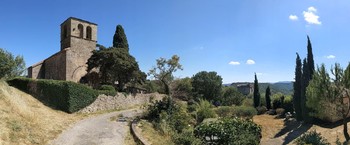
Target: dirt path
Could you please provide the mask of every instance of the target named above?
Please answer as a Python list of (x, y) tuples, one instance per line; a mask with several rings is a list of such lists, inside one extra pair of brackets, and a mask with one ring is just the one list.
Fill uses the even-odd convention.
[(128, 122), (123, 122), (119, 121), (119, 122), (112, 118), (116, 118), (119, 114), (123, 114), (124, 117), (133, 117), (140, 113), (140, 110), (131, 109), (129, 110), (119, 111), (101, 115), (90, 118), (85, 119), (77, 123), (71, 128), (63, 132), (59, 135), (60, 136), (48, 144), (55, 145), (124, 145), (124, 140), (126, 136), (129, 131)]

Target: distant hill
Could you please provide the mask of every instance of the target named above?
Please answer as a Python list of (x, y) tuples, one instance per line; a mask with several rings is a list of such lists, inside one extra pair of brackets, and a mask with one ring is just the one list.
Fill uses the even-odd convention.
[[(281, 93), (287, 95), (292, 95), (293, 93), (293, 82), (289, 81), (282, 81), (284, 82), (270, 83), (259, 83), (259, 89), (260, 93), (264, 94), (266, 90), (267, 87), (270, 86), (271, 92), (273, 94), (280, 92)], [(249, 83), (253, 85), (255, 83), (251, 82), (234, 82), (236, 83), (228, 84), (222, 84), (225, 86), (232, 86), (230, 85), (236, 86), (238, 84), (245, 84)]]

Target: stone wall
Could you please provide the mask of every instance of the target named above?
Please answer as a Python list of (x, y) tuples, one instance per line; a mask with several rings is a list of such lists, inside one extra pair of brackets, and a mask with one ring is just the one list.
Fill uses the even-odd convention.
[(69, 49), (65, 49), (53, 55), (45, 60), (44, 61), (44, 65), (45, 79), (66, 80), (66, 59), (67, 51), (69, 51)]
[(91, 104), (85, 108), (79, 111), (79, 112), (84, 113), (90, 113), (100, 111), (108, 110), (125, 109), (137, 106), (150, 104), (149, 103), (153, 100), (161, 100), (166, 95), (156, 93), (148, 94), (124, 95), (123, 93), (119, 93), (115, 96), (113, 96), (99, 95), (95, 101)]

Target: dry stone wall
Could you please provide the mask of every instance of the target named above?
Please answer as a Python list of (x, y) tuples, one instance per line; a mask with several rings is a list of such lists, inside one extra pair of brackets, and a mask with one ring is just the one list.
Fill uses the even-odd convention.
[(85, 108), (79, 111), (79, 112), (84, 113), (90, 113), (100, 111), (108, 110), (125, 109), (130, 108), (136, 106), (146, 105), (153, 101), (157, 100), (161, 100), (166, 95), (156, 93), (146, 94), (138, 94), (134, 95), (130, 94), (117, 93), (117, 95), (113, 96), (108, 96), (103, 94), (98, 96), (96, 100), (91, 104)]

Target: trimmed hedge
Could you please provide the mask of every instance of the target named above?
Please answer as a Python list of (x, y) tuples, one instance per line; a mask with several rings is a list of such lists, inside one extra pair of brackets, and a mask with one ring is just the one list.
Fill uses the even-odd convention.
[(80, 84), (68, 81), (50, 80), (45, 80), (41, 79), (35, 80), (27, 78), (14, 78), (7, 81), (10, 86), (13, 86), (19, 89), (32, 95), (40, 101), (46, 105), (52, 108), (61, 110), (66, 112), (71, 113), (78, 111), (83, 108), (89, 105), (97, 99), (98, 93), (97, 91), (92, 89), (87, 86)]

